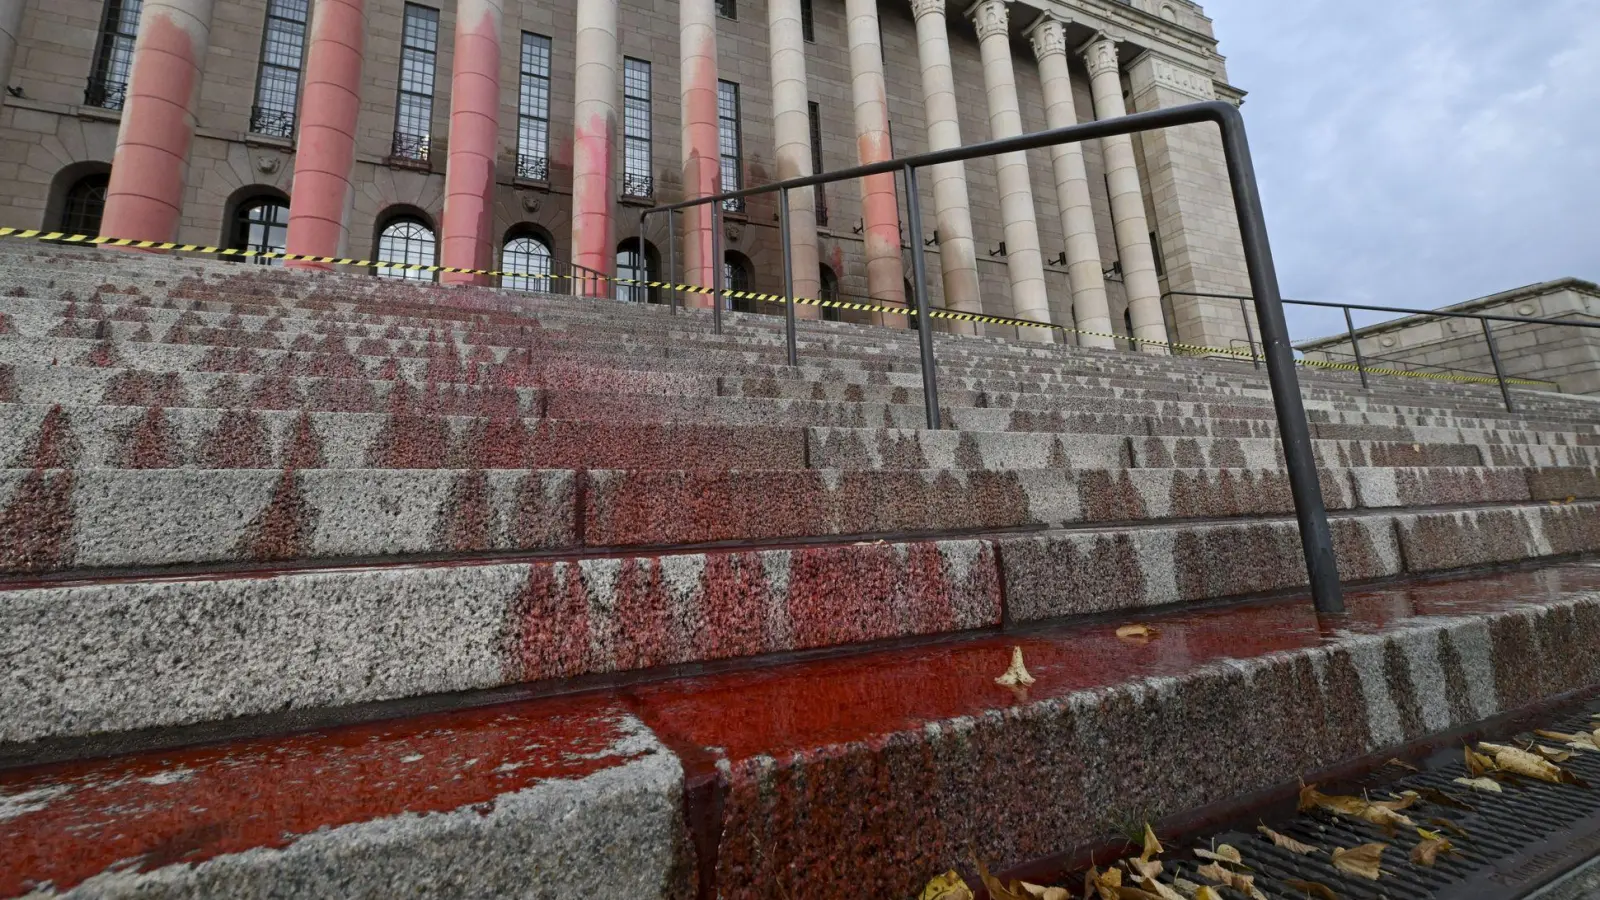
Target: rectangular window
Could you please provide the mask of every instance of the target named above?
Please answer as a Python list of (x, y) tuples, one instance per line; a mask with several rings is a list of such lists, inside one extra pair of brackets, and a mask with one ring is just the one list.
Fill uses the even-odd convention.
[(549, 180), (549, 123), (551, 68), (551, 38), (523, 31), (521, 43), (517, 178), (543, 182)]
[(718, 16), (732, 20), (737, 18), (736, 0), (716, 0), (716, 12)]
[(815, 30), (813, 6), (812, 0), (801, 0), (801, 8), (800, 8), (803, 38), (807, 42), (815, 42)]
[(651, 159), (652, 137), (651, 108), (651, 70), (649, 62), (630, 58), (624, 58), (624, 150), (623, 195), (634, 197), (649, 197), (653, 195), (653, 181)]
[[(814, 174), (823, 173), (822, 152), (822, 144), (819, 103), (808, 102), (811, 159)], [(816, 224), (820, 227), (826, 227), (828, 223), (828, 209), (825, 185), (815, 185), (814, 190), (814, 200)]]
[(402, 159), (425, 160), (429, 158), (439, 21), (439, 12), (433, 8), (407, 3), (404, 9), (403, 33), (396, 121), (391, 156)]
[[(742, 186), (742, 155), (739, 110), (739, 85), (731, 82), (718, 80), (719, 143), (721, 176), (721, 191), (725, 193), (740, 190)], [(723, 201), (723, 209), (732, 212), (744, 212), (745, 206), (743, 198)]]
[(269, 0), (254, 105), (251, 111), (250, 129), (252, 133), (288, 138), (294, 133), (309, 0)]
[(89, 81), (85, 91), (84, 105), (119, 110), (123, 107), (132, 65), (134, 47), (143, 0), (107, 0)]

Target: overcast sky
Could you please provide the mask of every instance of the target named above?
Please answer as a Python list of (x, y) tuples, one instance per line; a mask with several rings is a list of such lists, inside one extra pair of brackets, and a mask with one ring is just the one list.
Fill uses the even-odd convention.
[[(1282, 289), (1293, 298), (1429, 308), (1563, 276), (1600, 280), (1600, 1), (1577, 0), (1201, 0), (1214, 23), (1233, 84), (1249, 92), (1243, 105)], [(1342, 318), (1288, 307), (1292, 335), (1296, 340), (1343, 329)]]

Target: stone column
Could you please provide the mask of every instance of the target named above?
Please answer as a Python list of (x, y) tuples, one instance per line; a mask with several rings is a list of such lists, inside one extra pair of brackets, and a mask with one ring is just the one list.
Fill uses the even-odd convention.
[[(939, 242), (944, 304), (947, 308), (974, 313), (983, 312), (964, 162), (952, 162), (933, 167), (931, 173), (935, 210), (935, 227)], [(962, 146), (944, 0), (913, 0), (930, 152)], [(951, 332), (973, 334), (980, 331), (974, 323), (950, 323)], [(923, 236), (913, 235), (912, 240), (921, 240)]]
[[(502, 0), (458, 0), (451, 89), (451, 113), (441, 241), (441, 261), (443, 266), (493, 270), (493, 212), (500, 98), (500, 59)], [(487, 276), (441, 272), (441, 282), (482, 284), (488, 282)]]
[[(1012, 152), (997, 156), (998, 182), (1014, 313), (1017, 317), (1043, 322), (1051, 321), (1026, 152)], [(991, 137), (996, 140), (1023, 134), (1023, 130), (1012, 59), (1008, 15), (1004, 0), (983, 0), (969, 10), (977, 27), (988, 103)], [(1053, 331), (1040, 328), (1019, 328), (1020, 339), (1052, 342)]]
[[(363, 0), (316, 0), (303, 94), (298, 113), (294, 179), (292, 185), (286, 249), (291, 253), (342, 257), (348, 255), (349, 237), (348, 222), (354, 199), (353, 170), (363, 62), (365, 24)], [(290, 266), (327, 269), (332, 266), (324, 263), (290, 262)]]
[[(1102, 139), (1115, 234), (1135, 337), (1142, 340), (1164, 342), (1168, 340), (1160, 299), (1161, 293), (1150, 242), (1142, 192), (1131, 137), (1124, 135)], [(1126, 115), (1115, 40), (1103, 35), (1098, 35), (1082, 48), (1090, 75), (1096, 118), (1105, 119)], [(1167, 354), (1168, 348), (1160, 345), (1140, 344), (1140, 349), (1151, 354)]]
[(143, 8), (125, 105), (122, 113), (101, 232), (112, 237), (169, 242), (176, 238), (185, 189), (188, 157), (194, 133), (202, 67), (208, 45), (213, 0), (149, 0)]
[[(864, 165), (893, 159), (889, 130), (886, 89), (876, 0), (846, 0), (847, 29), (859, 162)], [(886, 173), (861, 179), (862, 209), (869, 296), (884, 305), (902, 305), (906, 303), (895, 175)]]
[[(8, 87), (10, 83), (10, 76), (20, 33), (25, 0), (0, 0), (0, 88)], [(0, 94), (0, 102), (3, 102), (4, 94)]]
[[(1113, 333), (1085, 163), (1080, 142), (1051, 147), (1058, 202), (1062, 214), (1069, 278), (1072, 290), (1072, 308), (1077, 329), (1098, 334), (1080, 334), (1075, 337), (1079, 346), (1114, 349), (1115, 339), (1096, 335)], [(1063, 22), (1048, 16), (1034, 25), (1030, 35), (1042, 82), (1048, 128), (1055, 129), (1078, 124), (1069, 71)]]
[[(775, 161), (776, 179), (780, 181), (813, 174), (810, 143), (809, 96), (800, 0), (768, 0), (769, 42), (773, 89)], [(814, 196), (812, 188), (790, 193), (790, 250), (795, 294), (801, 298), (818, 298), (821, 289)], [(799, 305), (795, 315), (804, 318), (821, 318), (821, 308), (813, 305)]]
[(616, 256), (614, 239), (615, 168), (620, 56), (617, 28), (618, 0), (584, 0), (577, 4), (577, 31), (575, 49), (572, 263), (609, 276), (614, 273)]
[[(1144, 133), (1139, 143), (1149, 178), (1156, 232), (1160, 238), (1168, 287), (1172, 291), (1248, 295), (1252, 293), (1219, 133), (1213, 125), (1193, 125)], [(1216, 78), (1201, 68), (1146, 50), (1128, 65), (1134, 106), (1141, 112), (1217, 98)], [(1174, 335), (1179, 341), (1226, 349), (1237, 339), (1241, 348), (1247, 335), (1237, 301), (1176, 295), (1172, 299)], [(1257, 336), (1253, 307), (1250, 312), (1252, 329)]]
[[(718, 104), (718, 63), (715, 0), (680, 0), (681, 121), (682, 177), (684, 199), (711, 196), (721, 192)], [(686, 283), (713, 288), (719, 261), (715, 258), (712, 207), (708, 204), (686, 209), (681, 215)], [(710, 308), (713, 297), (703, 294), (686, 294), (686, 305)]]

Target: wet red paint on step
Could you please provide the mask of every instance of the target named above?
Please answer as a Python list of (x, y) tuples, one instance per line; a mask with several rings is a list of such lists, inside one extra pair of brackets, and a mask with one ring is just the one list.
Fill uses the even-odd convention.
[(255, 848), (282, 848), (319, 829), (411, 813), (445, 812), (470, 807), (486, 813), (498, 797), (553, 779), (577, 779), (628, 761), (616, 748), (627, 735), (622, 710), (606, 698), (562, 698), (507, 707), (443, 714), (300, 735), (0, 774), (0, 803), (10, 816), (0, 822), (0, 897), (21, 894), (46, 883), (64, 891), (118, 863), (143, 871), (174, 863), (194, 863)]

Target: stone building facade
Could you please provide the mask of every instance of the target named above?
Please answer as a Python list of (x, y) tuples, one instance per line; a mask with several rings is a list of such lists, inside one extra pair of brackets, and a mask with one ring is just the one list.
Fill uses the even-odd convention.
[[(656, 203), (1072, 123), (1217, 98), (1237, 103), (1208, 17), (1189, 0), (961, 0), (566, 0), (505, 4), (500, 0), (0, 0), (0, 224), (329, 255), (563, 274), (572, 263), (609, 274), (663, 276), (668, 254), (665, 218), (651, 220), (643, 268), (634, 250), (640, 211)], [(926, 243), (933, 304), (1207, 346), (1242, 345), (1245, 331), (1237, 303), (1182, 295), (1249, 292), (1219, 138), (1208, 125), (948, 165), (922, 174), (923, 235), (906, 234), (903, 184), (888, 176), (793, 195), (796, 293), (905, 302), (912, 239)], [(723, 214), (724, 277), (756, 290), (782, 290), (776, 197), (767, 194)], [(714, 275), (709, 210), (677, 218), (672, 253), (680, 279), (705, 283)], [(1039, 328), (1020, 337), (1074, 340)]]
[[(1354, 330), (1364, 360), (1376, 366), (1388, 362), (1492, 374), (1493, 364), (1480, 321), (1419, 315), (1403, 317)], [(1503, 368), (1508, 376), (1553, 382), (1565, 393), (1600, 395), (1600, 329), (1500, 322), (1491, 325)], [(1600, 323), (1600, 285), (1578, 279), (1568, 278), (1524, 287), (1441, 308), (1442, 311)], [(1354, 356), (1349, 335), (1338, 335), (1295, 344), (1311, 360), (1351, 363)]]

